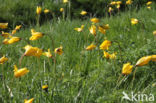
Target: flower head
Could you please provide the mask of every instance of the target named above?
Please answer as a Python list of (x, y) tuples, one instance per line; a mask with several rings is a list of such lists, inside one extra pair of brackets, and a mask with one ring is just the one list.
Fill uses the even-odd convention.
[(98, 27), (99, 31), (103, 34), (106, 34), (106, 30), (101, 26)]
[(43, 55), (49, 58), (53, 57), (52, 56), (51, 51), (50, 53), (50, 49), (48, 49), (48, 52), (41, 53), (43, 54)]
[(96, 27), (97, 26), (93, 25), (89, 28), (90, 33), (94, 35), (95, 37), (96, 35)]
[(48, 87), (48, 85), (44, 85), (43, 84), (42, 89), (47, 89)]
[(109, 48), (110, 45), (111, 47), (111, 41), (107, 40), (105, 40), (105, 42), (104, 40), (100, 46), (100, 49), (103, 50), (108, 50)]
[(96, 48), (96, 45), (92, 44), (88, 46), (87, 45), (86, 50), (92, 50)]
[(135, 18), (131, 18), (131, 24), (134, 25), (138, 23), (139, 21)]
[(21, 38), (19, 37), (12, 37), (11, 35), (10, 39), (5, 39), (3, 40), (3, 44), (12, 44), (17, 42), (21, 40)]
[(2, 64), (6, 62), (7, 60), (8, 62), (8, 58), (4, 56), (0, 58), (0, 64)]
[(91, 20), (91, 22), (96, 23), (98, 23), (100, 20), (97, 18), (93, 18), (89, 20)]
[(148, 6), (152, 4), (152, 1), (149, 1), (145, 4)]
[(129, 64), (131, 63), (126, 63), (125, 65), (124, 63), (122, 70), (122, 74), (129, 75), (132, 71), (133, 65)]
[(31, 34), (33, 35), (28, 39), (30, 40), (34, 41), (32, 40), (37, 40), (42, 37), (43, 37), (44, 34), (40, 32), (37, 32), (33, 29), (31, 29)]
[(80, 28), (75, 28), (73, 29), (79, 32), (83, 32), (82, 31), (84, 27), (84, 24), (83, 26), (82, 24)]
[(42, 8), (39, 6), (37, 6), (36, 11), (37, 15), (40, 15), (42, 11)]
[(46, 14), (50, 12), (50, 10), (49, 9), (45, 9), (44, 12)]
[(0, 23), (0, 29), (6, 29), (8, 27), (8, 23)]
[(57, 54), (62, 55), (63, 51), (63, 47), (61, 46), (57, 48), (55, 48), (54, 52)]
[(15, 28), (15, 30), (19, 30), (22, 26), (23, 25), (17, 25)]
[(15, 64), (14, 67), (14, 76), (17, 78), (22, 76), (28, 73), (30, 71), (26, 68), (22, 68), (18, 70), (17, 66)]
[(127, 5), (131, 5), (133, 1), (131, 0), (127, 0), (126, 3)]
[(32, 98), (28, 100), (26, 99), (25, 98), (24, 103), (32, 103), (34, 99), (35, 98)]
[(113, 8), (111, 7), (109, 7), (108, 11), (110, 14), (113, 10)]
[(68, 0), (63, 0), (63, 3), (68, 3)]
[(4, 38), (8, 38), (10, 35), (11, 34), (3, 31), (2, 30), (2, 35)]
[(60, 8), (60, 12), (63, 12), (64, 10), (64, 8)]
[(81, 14), (82, 15), (86, 15), (88, 13), (85, 11), (81, 11), (80, 15)]
[(147, 64), (148, 64), (152, 57), (153, 56), (145, 56), (141, 58), (137, 61), (136, 66), (143, 66)]

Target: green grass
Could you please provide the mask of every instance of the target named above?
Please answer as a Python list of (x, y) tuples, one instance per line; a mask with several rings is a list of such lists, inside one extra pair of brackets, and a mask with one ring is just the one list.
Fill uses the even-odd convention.
[[(14, 44), (8, 45), (0, 44), (0, 51), (1, 57), (4, 53), (9, 58), (8, 62), (0, 66), (0, 70), (2, 75), (4, 72), (4, 80), (1, 80), (0, 87), (0, 102), (5, 103), (19, 103), (24, 102), (24, 99), (36, 98), (33, 103), (102, 103), (128, 103), (128, 101), (121, 101), (123, 91), (130, 93), (131, 91), (138, 92), (151, 93), (156, 95), (156, 88), (151, 85), (156, 82), (156, 70), (155, 72), (156, 62), (150, 62), (147, 66), (139, 67), (136, 73), (136, 77), (132, 86), (133, 73), (129, 75), (125, 81), (121, 83), (120, 87), (116, 87), (118, 78), (121, 73), (122, 67), (124, 63), (131, 62), (134, 66), (138, 59), (144, 56), (156, 54), (156, 40), (153, 35), (152, 32), (156, 29), (155, 24), (156, 26), (156, 9), (149, 10), (145, 8), (142, 8), (138, 11), (122, 13), (118, 15), (113, 17), (109, 17), (101, 18), (101, 24), (109, 24), (110, 28), (105, 35), (98, 33), (97, 34), (98, 41), (96, 50), (90, 51), (85, 51), (85, 47), (86, 47), (94, 41), (94, 37), (90, 34), (88, 29), (91, 24), (89, 19), (84, 21), (79, 20), (65, 21), (49, 21), (45, 23), (40, 27), (35, 27), (31, 26), (28, 28), (22, 29), (14, 35), (21, 37), (23, 39), (19, 42)], [(42, 48), (45, 52), (49, 47), (54, 55), (54, 48), (61, 46), (62, 44), (64, 53), (61, 56), (57, 55), (56, 58), (56, 71), (54, 71), (55, 65), (52, 59), (49, 59), (43, 56), (39, 58), (33, 57), (26, 57), (22, 60), (21, 67), (27, 67), (30, 71), (28, 74), (20, 78), (15, 78), (13, 75), (13, 65), (17, 64), (19, 68), (18, 62), (21, 56), (24, 52), (23, 47), (28, 44), (27, 41), (31, 35), (30, 29), (34, 27), (36, 31), (40, 31), (46, 34), (44, 37), (36, 41), (30, 41), (30, 45)], [(117, 58), (114, 60), (110, 60), (103, 57), (103, 51), (99, 49), (99, 45), (106, 39), (107, 39), (113, 42), (109, 50), (110, 53), (117, 52)], [(83, 23), (85, 26), (83, 32), (79, 33), (73, 30), (76, 27), (80, 27)], [(137, 18), (140, 22), (136, 25), (132, 26), (130, 23), (130, 18)], [(48, 93), (42, 90), (42, 85), (46, 84), (49, 86)], [(13, 94), (13, 97), (10, 97), (10, 94), (6, 86), (8, 86)], [(49, 37), (50, 35), (53, 39), (55, 47), (52, 46), (52, 41)], [(119, 49), (119, 45), (112, 41), (117, 41), (120, 45), (121, 49)], [(2, 36), (0, 39), (2, 42)]]

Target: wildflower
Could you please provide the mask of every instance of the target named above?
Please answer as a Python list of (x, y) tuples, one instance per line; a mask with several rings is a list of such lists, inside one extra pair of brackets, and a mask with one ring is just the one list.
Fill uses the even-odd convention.
[(148, 6), (152, 4), (152, 1), (149, 1), (145, 4)]
[(63, 47), (61, 46), (57, 48), (55, 48), (54, 52), (60, 55), (62, 55), (63, 51)]
[(48, 49), (48, 52), (41, 53), (43, 54), (43, 55), (49, 58), (53, 57), (52, 56), (51, 51), (50, 53), (50, 49)]
[(109, 4), (112, 5), (116, 5), (116, 3), (117, 2), (113, 1)]
[(15, 64), (14, 67), (14, 76), (17, 78), (22, 76), (28, 73), (30, 71), (26, 68), (22, 68), (18, 70), (17, 66)]
[(28, 100), (26, 99), (25, 98), (24, 103), (32, 103), (34, 99), (35, 98), (32, 98)]
[(84, 24), (83, 26), (82, 24), (80, 28), (75, 28), (73, 29), (79, 32), (83, 32), (82, 31), (84, 27)]
[(12, 35), (16, 33), (16, 29), (14, 30), (12, 30)]
[(92, 50), (96, 48), (96, 45), (92, 44), (88, 46), (87, 45), (86, 50)]
[(2, 64), (6, 62), (7, 60), (8, 62), (8, 58), (4, 56), (0, 58), (0, 64)]
[(156, 37), (156, 29), (154, 32), (153, 30), (153, 35), (155, 35)]
[(85, 11), (81, 11), (80, 15), (81, 14), (82, 15), (86, 15), (88, 13)]
[(141, 58), (137, 61), (136, 66), (143, 66), (147, 64), (148, 64), (152, 57), (153, 56), (145, 56)]
[(8, 23), (0, 23), (0, 29), (6, 29), (8, 27)]
[(19, 30), (22, 26), (23, 25), (17, 25), (15, 28), (15, 30)]
[(97, 26), (93, 25), (89, 28), (90, 33), (94, 35), (95, 37), (96, 35), (96, 27)]
[(106, 30), (110, 28), (109, 25), (110, 24), (104, 24), (106, 25), (101, 25), (100, 27)]
[(110, 14), (113, 10), (112, 7), (109, 7), (108, 11)]
[(46, 14), (50, 12), (50, 10), (49, 9), (45, 9), (44, 12)]
[(126, 63), (125, 65), (124, 63), (122, 70), (122, 74), (129, 75), (132, 71), (133, 65), (129, 64), (131, 63)]
[(152, 55), (151, 57), (151, 61), (156, 61), (156, 55)]
[(4, 38), (8, 38), (10, 34), (6, 32), (2, 31), (2, 35)]
[(12, 44), (17, 42), (21, 40), (21, 38), (17, 37), (10, 37), (10, 39), (5, 39), (3, 42), (3, 44)]
[(134, 25), (138, 23), (138, 20), (134, 18), (131, 18), (131, 24)]
[(40, 39), (39, 38), (43, 37), (44, 34), (40, 32), (37, 32), (33, 29), (31, 29), (31, 32), (32, 36), (28, 39), (33, 41), (34, 40)]
[(101, 26), (98, 27), (98, 28), (101, 33), (104, 34), (106, 33), (106, 30)]
[(102, 56), (108, 59), (110, 56), (110, 54), (108, 52), (104, 51), (104, 56)]
[(117, 0), (116, 5), (121, 5), (122, 3), (122, 1), (118, 1)]
[(43, 84), (42, 89), (47, 89), (48, 87), (48, 85), (44, 85)]
[(100, 46), (101, 51), (102, 50), (106, 50), (104, 49), (108, 50), (109, 48), (110, 45), (111, 47), (111, 41), (107, 40), (103, 41), (103, 42)]
[(150, 10), (152, 8), (149, 6), (146, 7)]
[(64, 8), (60, 8), (60, 12), (63, 12), (64, 10)]
[(156, 82), (152, 84), (152, 87), (156, 87)]
[(126, 3), (127, 5), (131, 5), (133, 1), (131, 0), (127, 0)]
[(115, 59), (116, 58), (116, 54), (118, 53), (112, 53), (114, 54), (110, 54), (110, 59)]
[(100, 20), (97, 18), (93, 18), (89, 20), (91, 20), (91, 22), (96, 23), (98, 23)]
[(115, 8), (120, 9), (120, 5), (119, 4), (115, 6), (117, 7)]
[(42, 11), (42, 8), (39, 6), (37, 6), (36, 11), (37, 15), (40, 15)]
[(63, 0), (63, 3), (68, 3), (68, 0)]

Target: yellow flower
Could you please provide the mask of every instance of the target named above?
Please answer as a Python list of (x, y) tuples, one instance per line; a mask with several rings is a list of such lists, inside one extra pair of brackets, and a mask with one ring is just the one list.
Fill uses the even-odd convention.
[(131, 24), (134, 25), (138, 23), (138, 20), (135, 18), (131, 18)]
[(26, 68), (22, 68), (18, 70), (17, 66), (15, 64), (14, 67), (14, 76), (17, 78), (22, 76), (28, 73), (30, 71)]
[(96, 45), (92, 44), (88, 46), (87, 45), (86, 50), (92, 50), (96, 48)]
[(15, 28), (15, 30), (19, 30), (22, 26), (23, 25), (17, 25)]
[(119, 3), (117, 6), (116, 4), (116, 8), (119, 9), (120, 7)]
[(45, 9), (44, 12), (46, 14), (50, 12), (50, 10), (49, 9)]
[(42, 8), (39, 6), (37, 6), (36, 11), (37, 15), (40, 15), (42, 11)]
[(86, 15), (88, 13), (85, 11), (81, 11), (80, 15), (81, 14), (82, 15)]
[(83, 32), (82, 31), (84, 27), (84, 24), (83, 26), (82, 24), (80, 28), (75, 28), (73, 29), (79, 32)]
[(94, 35), (95, 37), (96, 35), (96, 27), (97, 26), (93, 25), (89, 28), (90, 33)]
[(113, 10), (112, 7), (109, 7), (108, 11), (110, 14)]
[(110, 59), (115, 59), (116, 58), (116, 54), (118, 53), (112, 53), (114, 54), (110, 54)]
[(113, 1), (109, 4), (112, 5), (116, 5), (116, 3), (117, 2)]
[(10, 37), (10, 39), (4, 39), (3, 44), (12, 44), (17, 42), (21, 40), (21, 38), (17, 37)]
[(111, 41), (107, 40), (103, 41), (104, 42), (100, 45), (100, 49), (103, 50), (108, 50), (109, 48), (110, 45), (111, 47)]
[(60, 55), (62, 55), (63, 51), (63, 47), (61, 46), (57, 48), (55, 48), (54, 52)]
[(63, 12), (64, 10), (64, 8), (60, 8), (60, 12)]
[(106, 30), (101, 26), (98, 27), (99, 31), (103, 34), (106, 34)]
[(131, 63), (126, 63), (125, 65), (124, 63), (122, 70), (122, 74), (129, 75), (132, 71), (133, 65), (129, 64)]
[(149, 1), (145, 4), (148, 6), (152, 4), (152, 1)]
[(16, 29), (14, 30), (12, 30), (12, 35), (16, 33)]
[(33, 56), (40, 57), (42, 54), (42, 50), (36, 47), (32, 47), (31, 45), (27, 45), (23, 48), (26, 50), (24, 54), (24, 56)]
[(126, 3), (127, 5), (131, 5), (133, 1), (131, 0), (127, 0)]
[(102, 57), (108, 58), (106, 59), (110, 58), (110, 54), (108, 52), (104, 51), (104, 56)]
[(28, 100), (26, 99), (25, 98), (24, 103), (32, 103), (34, 99), (35, 98), (32, 98)]
[(9, 44), (8, 41), (10, 39), (4, 39), (3, 42), (3, 44)]
[(143, 66), (147, 64), (148, 64), (152, 57), (153, 56), (145, 56), (141, 58), (137, 61), (136, 66)]
[(156, 55), (152, 55), (151, 57), (151, 61), (156, 61)]
[(117, 0), (116, 5), (121, 5), (122, 3), (122, 1), (118, 1)]
[(5, 38), (7, 38), (11, 35), (9, 33), (2, 31), (2, 36)]
[(40, 32), (37, 32), (33, 29), (31, 29), (31, 32), (32, 36), (28, 39), (33, 41), (34, 40), (40, 39), (39, 38), (43, 37), (44, 34)]
[(68, 0), (63, 0), (63, 3), (68, 3)]
[(146, 7), (150, 10), (152, 8), (149, 6)]
[(6, 62), (7, 60), (8, 62), (8, 58), (4, 56), (0, 58), (0, 64), (2, 64)]
[(8, 27), (8, 23), (0, 23), (0, 29), (6, 29)]
[(48, 87), (48, 85), (44, 85), (43, 84), (42, 89), (47, 89)]
[(154, 32), (153, 30), (153, 35), (155, 35), (156, 37), (156, 29)]
[(51, 51), (50, 53), (50, 49), (48, 49), (48, 52), (41, 53), (43, 54), (43, 55), (48, 57), (49, 58), (53, 57), (52, 56)]
[(89, 20), (94, 23), (98, 23), (100, 20), (97, 18), (93, 18)]

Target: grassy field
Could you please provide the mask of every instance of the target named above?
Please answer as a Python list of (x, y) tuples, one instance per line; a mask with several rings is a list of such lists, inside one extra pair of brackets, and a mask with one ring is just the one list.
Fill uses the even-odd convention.
[[(156, 96), (156, 86), (152, 86), (156, 81), (156, 62), (150, 62), (146, 65), (138, 68), (136, 72), (134, 81), (132, 80), (134, 75), (135, 67), (132, 73), (126, 77), (122, 82), (123, 77), (119, 78), (119, 77), (122, 71), (123, 64), (129, 62), (134, 66), (139, 59), (144, 56), (152, 55), (156, 54), (156, 39), (153, 34), (153, 31), (156, 30), (156, 8), (154, 8), (156, 4), (153, 4), (153, 8), (150, 10), (143, 6), (139, 11), (137, 10), (120, 13), (115, 16), (100, 18), (100, 24), (109, 24), (110, 28), (106, 32), (106, 36), (97, 31), (96, 42), (93, 35), (89, 33), (89, 29), (92, 24), (89, 18), (86, 20), (64, 20), (60, 19), (55, 21), (51, 20), (46, 22), (40, 26), (31, 26), (27, 28), (22, 28), (14, 35), (23, 39), (18, 42), (13, 44), (7, 45), (1, 44), (4, 38), (0, 37), (0, 57), (5, 55), (10, 59), (5, 63), (0, 65), (1, 78), (0, 85), (0, 103), (22, 103), (26, 99), (34, 98), (33, 103), (122, 103), (132, 103), (127, 100), (122, 100), (122, 92), (124, 91), (129, 94), (132, 92), (139, 93), (137, 92), (149, 94), (151, 93)], [(48, 58), (44, 56), (39, 57), (41, 58), (33, 57), (27, 57), (25, 56), (22, 60), (21, 64), (19, 64), (19, 60), (25, 51), (23, 47), (28, 44), (40, 48), (45, 52), (49, 47), (51, 51), (54, 58), (55, 56), (55, 63), (52, 58)], [(112, 53), (116, 52), (116, 59), (108, 59), (103, 56), (103, 50), (98, 49), (100, 45), (105, 39), (112, 41), (112, 44), (107, 52)], [(31, 71), (27, 74), (19, 78), (15, 78), (13, 70), (15, 64), (20, 68), (27, 67)], [(29, 41), (29, 37), (31, 36), (31, 30), (32, 28), (45, 34), (43, 37), (38, 40), (34, 41)], [(54, 49), (62, 45), (63, 49), (63, 54), (59, 55), (54, 53)], [(85, 50), (86, 47), (92, 43), (98, 44), (94, 50), (90, 51)], [(139, 21), (139, 23), (135, 25), (131, 25), (131, 18), (137, 18)], [(80, 32), (75, 31), (74, 28), (82, 26), (80, 25), (84, 24), (84, 30)], [(48, 90), (46, 91), (42, 89), (42, 85), (48, 85)], [(117, 82), (118, 78), (121, 82)]]

